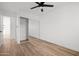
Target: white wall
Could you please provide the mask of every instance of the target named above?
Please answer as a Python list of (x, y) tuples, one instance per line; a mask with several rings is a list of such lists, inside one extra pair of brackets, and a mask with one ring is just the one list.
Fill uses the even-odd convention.
[(16, 25), (17, 17), (11, 17), (11, 25), (10, 23), (11, 27), (10, 30), (11, 28), (11, 39), (16, 39)]
[(19, 44), (20, 42), (20, 17), (17, 17), (16, 22), (16, 40)]
[(73, 50), (79, 51), (79, 46), (78, 48), (79, 44), (79, 3), (60, 3), (59, 5), (55, 5), (55, 9), (54, 7), (52, 12), (50, 13), (52, 14), (47, 14), (44, 18), (40, 20), (40, 38), (47, 41), (57, 44), (58, 44), (65, 47), (69, 48)]
[(14, 17), (11, 16), (11, 26), (10, 24), (11, 28), (10, 27), (11, 31), (11, 39), (13, 39), (17, 41), (19, 44), (20, 42), (20, 17), (16, 17), (12, 16)]
[(29, 23), (29, 36), (33, 36), (34, 37), (39, 38), (40, 34), (40, 30), (39, 32), (40, 28), (40, 22), (36, 20), (31, 20), (30, 18)]
[(19, 17), (13, 17), (15, 16), (11, 17), (13, 16), (10, 17), (11, 21), (10, 26), (11, 34), (10, 32), (11, 36), (10, 34), (11, 38), (12, 39), (13, 39), (17, 41), (19, 44), (20, 42), (20, 21)]

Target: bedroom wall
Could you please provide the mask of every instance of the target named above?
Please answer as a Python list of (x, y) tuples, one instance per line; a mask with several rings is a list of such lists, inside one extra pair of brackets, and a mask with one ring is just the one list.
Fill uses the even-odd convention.
[(17, 21), (17, 17), (12, 17), (10, 18), (11, 20), (10, 26), (11, 24), (10, 28), (11, 26), (10, 30), (11, 28), (11, 37), (12, 39), (16, 39), (16, 31), (17, 25), (16, 27), (17, 24), (16, 19)]
[(40, 20), (40, 38), (47, 41), (60, 45), (73, 50), (79, 51), (79, 46), (78, 48), (79, 44), (79, 3), (60, 3), (59, 5), (55, 5), (55, 9), (54, 7), (53, 10), (50, 14), (48, 14)]
[(32, 37), (40, 38), (40, 22), (37, 20), (31, 20), (30, 18), (29, 23), (29, 36), (34, 36)]

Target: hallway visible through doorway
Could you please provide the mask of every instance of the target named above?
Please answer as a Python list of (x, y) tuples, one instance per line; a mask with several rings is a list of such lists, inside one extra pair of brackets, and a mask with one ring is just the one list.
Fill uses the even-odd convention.
[(10, 38), (10, 17), (3, 16), (3, 39)]

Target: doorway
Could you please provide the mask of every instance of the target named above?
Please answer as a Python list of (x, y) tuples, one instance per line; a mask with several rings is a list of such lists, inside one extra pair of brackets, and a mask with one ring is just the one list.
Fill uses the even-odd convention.
[(10, 39), (10, 17), (4, 16), (3, 17), (3, 39)]
[[(24, 17), (18, 17), (20, 18), (14, 17), (16, 18), (12, 17), (14, 18), (6, 16), (2, 16), (0, 19), (0, 42), (1, 42), (1, 39), (3, 41), (5, 39), (14, 39), (18, 42), (22, 41), (23, 40), (28, 40), (28, 25), (29, 19)], [(1, 44), (1, 43), (0, 43), (0, 44)]]
[(2, 46), (5, 39), (10, 39), (10, 17), (4, 16), (0, 16), (0, 48)]
[(20, 41), (27, 40), (28, 40), (28, 18), (20, 17)]

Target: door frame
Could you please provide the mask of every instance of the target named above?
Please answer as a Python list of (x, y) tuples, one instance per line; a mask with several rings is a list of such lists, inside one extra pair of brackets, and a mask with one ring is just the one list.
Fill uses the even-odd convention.
[[(28, 41), (29, 40), (28, 35), (29, 35), (29, 26), (28, 26), (29, 25), (29, 19), (24, 17), (20, 17), (20, 34), (21, 34), (21, 20), (24, 20), (26, 22), (26, 35), (27, 36), (26, 39), (24, 39)], [(21, 38), (21, 36), (20, 37)], [(26, 21), (25, 20), (26, 20)], [(20, 40), (21, 41), (21, 40)]]

